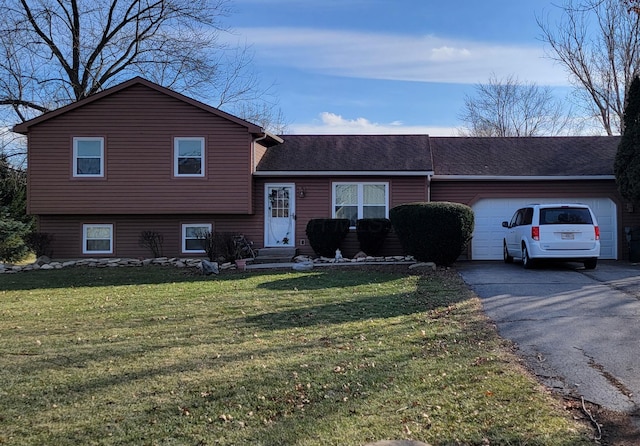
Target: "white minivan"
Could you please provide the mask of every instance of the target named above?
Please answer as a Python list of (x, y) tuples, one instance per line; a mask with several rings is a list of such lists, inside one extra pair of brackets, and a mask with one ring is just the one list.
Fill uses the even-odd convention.
[(502, 222), (502, 226), (506, 228), (503, 245), (505, 263), (511, 263), (514, 258), (521, 258), (525, 268), (531, 268), (534, 259), (552, 259), (583, 262), (586, 269), (595, 269), (600, 252), (600, 232), (595, 216), (588, 205), (580, 204), (531, 204), (516, 211), (511, 220)]

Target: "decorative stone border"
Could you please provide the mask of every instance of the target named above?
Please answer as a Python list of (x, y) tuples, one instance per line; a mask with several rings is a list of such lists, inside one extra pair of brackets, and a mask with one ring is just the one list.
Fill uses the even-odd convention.
[(351, 259), (341, 257), (337, 258), (333, 258), (323, 257), (313, 258), (309, 256), (296, 256), (293, 261), (297, 263), (308, 262), (312, 262), (315, 264), (324, 264), (328, 263), (333, 264), (356, 263), (388, 263), (411, 262), (415, 262), (414, 256), (394, 256), (378, 257), (368, 256), (364, 255), (357, 255)]
[[(123, 267), (139, 267), (151, 265), (164, 266), (169, 266), (177, 268), (191, 268), (202, 270), (202, 258), (171, 258), (165, 257), (144, 259), (124, 258), (92, 258), (62, 261), (56, 261), (44, 256), (37, 259), (34, 263), (25, 265), (13, 265), (0, 263), (0, 274), (7, 274), (40, 270), (50, 270), (84, 266), (100, 268)], [(429, 263), (423, 264), (417, 263), (412, 256), (389, 256), (383, 257), (357, 256), (352, 259), (342, 258), (329, 258), (325, 257), (313, 258), (309, 256), (296, 256), (293, 264), (306, 264), (315, 266), (330, 265), (375, 264), (392, 263), (390, 264), (407, 263), (413, 267), (426, 266), (435, 269), (435, 265)], [(229, 262), (217, 265), (220, 271), (236, 269), (235, 264)], [(289, 267), (291, 263), (282, 263), (283, 268)], [(277, 267), (279, 264), (270, 264), (269, 267)], [(259, 266), (255, 265), (249, 265), (249, 269)]]
[[(172, 258), (164, 257), (148, 259), (118, 258), (92, 258), (62, 261), (54, 261), (46, 257), (40, 257), (34, 263), (25, 265), (8, 265), (0, 264), (0, 274), (5, 273), (10, 273), (25, 272), (37, 270), (49, 270), (83, 266), (100, 268), (115, 267), (139, 267), (151, 265), (166, 266), (170, 266), (178, 268), (201, 268), (202, 259), (188, 258)], [(231, 263), (226, 263), (218, 266), (222, 270), (236, 267)]]

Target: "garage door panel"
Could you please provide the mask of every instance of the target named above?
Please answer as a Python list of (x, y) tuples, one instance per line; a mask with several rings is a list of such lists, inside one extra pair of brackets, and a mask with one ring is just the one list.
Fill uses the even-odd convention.
[(502, 246), (505, 229), (501, 226), (503, 221), (509, 221), (516, 210), (528, 204), (535, 203), (583, 203), (590, 206), (597, 218), (601, 234), (601, 259), (617, 259), (617, 233), (616, 206), (614, 202), (607, 198), (525, 198), (521, 199), (507, 198), (480, 199), (473, 207), (475, 218), (475, 229), (472, 241), (472, 260), (497, 260), (502, 259)]

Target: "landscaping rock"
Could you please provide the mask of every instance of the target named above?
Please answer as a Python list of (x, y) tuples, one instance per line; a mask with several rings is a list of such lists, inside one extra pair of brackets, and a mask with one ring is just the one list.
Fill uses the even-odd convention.
[(207, 260), (202, 260), (201, 263), (201, 270), (204, 275), (217, 274), (219, 274), (219, 267), (217, 262), (211, 262)]
[(39, 256), (34, 263), (36, 265), (41, 266), (45, 264), (49, 264), (51, 261), (51, 259), (49, 257), (45, 256)]
[(296, 271), (309, 271), (313, 269), (314, 267), (313, 262), (309, 261), (306, 262), (296, 263), (293, 264), (292, 269)]
[[(199, 258), (170, 258), (164, 257), (144, 259), (138, 258), (90, 258), (61, 261), (53, 261), (46, 256), (42, 256), (32, 264), (26, 265), (12, 265), (0, 263), (0, 274), (23, 272), (38, 270), (47, 270), (86, 266), (99, 268), (156, 266), (165, 267), (188, 268), (198, 269), (205, 274), (217, 274), (221, 271), (235, 269), (235, 265), (230, 262), (220, 264)], [(332, 258), (322, 257), (318, 258), (302, 255), (295, 257), (293, 269), (299, 271), (307, 271), (313, 269), (315, 265), (328, 264), (382, 263), (390, 263), (415, 262), (414, 258), (410, 256), (372, 257), (360, 253), (353, 258)], [(435, 270), (435, 265), (431, 263), (410, 265), (410, 268), (423, 267), (429, 267)], [(210, 267), (212, 272), (204, 272), (209, 271)]]
[(435, 263), (431, 262), (420, 262), (409, 266), (410, 269), (425, 268), (429, 268), (435, 271), (437, 267)]

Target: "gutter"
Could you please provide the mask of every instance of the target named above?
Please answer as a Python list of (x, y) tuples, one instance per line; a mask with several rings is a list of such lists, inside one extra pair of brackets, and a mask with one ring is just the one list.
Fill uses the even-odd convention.
[(432, 179), (435, 181), (555, 181), (598, 180), (615, 180), (615, 175), (588, 175), (566, 176), (494, 176), (472, 175), (433, 175)]
[(433, 171), (255, 171), (254, 176), (267, 177), (298, 176), (406, 176), (429, 177), (433, 176)]
[(264, 130), (260, 136), (252, 140), (252, 163), (253, 165), (252, 172), (255, 173), (257, 166), (256, 158), (255, 153), (255, 144), (259, 142), (268, 138), (271, 138), (279, 144), (281, 144), (285, 141), (283, 139)]

